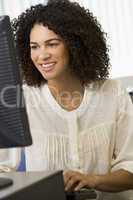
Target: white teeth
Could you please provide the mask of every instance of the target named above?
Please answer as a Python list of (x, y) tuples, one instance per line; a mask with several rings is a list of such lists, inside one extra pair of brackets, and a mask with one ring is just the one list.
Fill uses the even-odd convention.
[(42, 67), (47, 68), (52, 66), (56, 63), (52, 63), (48, 64), (42, 64)]

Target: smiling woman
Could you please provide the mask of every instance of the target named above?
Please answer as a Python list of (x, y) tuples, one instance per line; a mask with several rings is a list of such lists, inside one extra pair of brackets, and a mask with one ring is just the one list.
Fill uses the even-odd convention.
[[(133, 150), (132, 146), (133, 136), (133, 105), (129, 96), (126, 91), (119, 82), (108, 78), (110, 66), (109, 62), (108, 49), (106, 43), (106, 35), (103, 31), (100, 24), (90, 11), (79, 5), (68, 0), (49, 0), (46, 6), (39, 4), (28, 9), (17, 18), (12, 23), (19, 55), (18, 59), (22, 70), (24, 85), (23, 87), (26, 100), (27, 109), (33, 141), (33, 145), (26, 149), (26, 171), (33, 171), (64, 170), (64, 181), (66, 190), (78, 190), (83, 187), (94, 188), (98, 191), (99, 195), (98, 199), (104, 199), (104, 192), (109, 192), (114, 193), (124, 191), (119, 197), (115, 194), (112, 199), (123, 200), (129, 200), (129, 196), (125, 195), (125, 190), (133, 189)], [(107, 200), (112, 198), (107, 195), (105, 199)]]

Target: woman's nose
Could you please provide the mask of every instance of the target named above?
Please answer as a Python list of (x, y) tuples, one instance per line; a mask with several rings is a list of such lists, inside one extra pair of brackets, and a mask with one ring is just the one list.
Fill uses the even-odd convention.
[(39, 58), (44, 60), (50, 58), (51, 57), (51, 53), (46, 50), (47, 49), (42, 49), (40, 53)]

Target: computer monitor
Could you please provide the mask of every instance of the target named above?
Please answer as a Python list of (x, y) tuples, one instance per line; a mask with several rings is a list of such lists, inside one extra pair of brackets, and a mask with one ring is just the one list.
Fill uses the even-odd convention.
[[(14, 43), (13, 34), (10, 22), (9, 16), (0, 16), (0, 148), (4, 148), (19, 147), (27, 146), (32, 144), (32, 140), (29, 127), (27, 114), (26, 112), (22, 87), (22, 83), (20, 75), (19, 66), (17, 62), (17, 56)], [(7, 185), (11, 184), (12, 180), (2, 179), (1, 177), (0, 182), (0, 186), (1, 188)]]
[(30, 145), (32, 144), (32, 141), (29, 127), (28, 122), (24, 101), (24, 98), (22, 88), (22, 82), (20, 76), (20, 72), (19, 67), (17, 61), (17, 52), (15, 48), (12, 30), (11, 28), (9, 16), (0, 16), (0, 148), (19, 147)]

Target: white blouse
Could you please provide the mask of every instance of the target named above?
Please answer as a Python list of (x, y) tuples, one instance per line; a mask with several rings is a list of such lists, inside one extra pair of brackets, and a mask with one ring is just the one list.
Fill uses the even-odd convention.
[[(47, 84), (46, 84), (40, 88), (30, 87), (24, 84), (24, 91), (30, 127), (33, 140), (33, 145), (25, 149), (26, 157), (26, 165), (27, 171), (34, 171), (57, 170), (62, 169), (66, 170), (68, 169), (77, 170), (86, 173), (104, 174), (110, 171), (115, 171), (120, 169), (124, 169), (133, 173), (133, 105), (130, 98), (125, 89), (122, 88), (120, 82), (112, 80), (107, 80), (100, 87), (96, 87), (94, 83), (85, 88), (84, 97), (79, 107), (72, 111), (66, 111), (56, 102), (49, 89)], [(128, 194), (124, 199), (124, 191), (119, 200), (129, 200)], [(112, 193), (110, 199), (116, 200), (115, 199)], [(104, 192), (105, 198), (107, 200), (106, 192), (105, 194)]]

